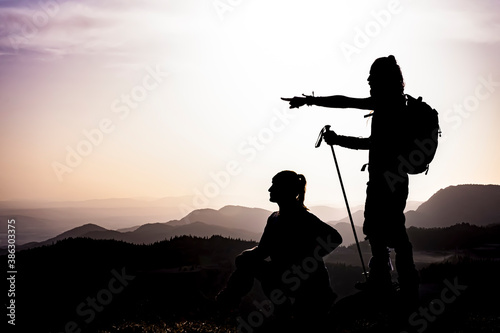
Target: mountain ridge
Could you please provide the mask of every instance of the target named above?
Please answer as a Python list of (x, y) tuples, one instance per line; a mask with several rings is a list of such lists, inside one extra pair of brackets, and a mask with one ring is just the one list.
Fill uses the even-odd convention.
[(153, 223), (145, 224), (133, 231), (122, 232), (106, 229), (97, 225), (90, 223), (71, 229), (57, 236), (41, 242), (32, 242), (17, 246), (18, 250), (23, 250), (52, 244), (63, 239), (76, 238), (88, 238), (98, 240), (111, 240), (122, 241), (133, 244), (150, 244), (172, 238), (186, 235), (197, 237), (210, 237), (215, 235), (233, 239), (240, 239), (246, 241), (256, 241), (260, 238), (260, 234), (254, 234), (246, 230), (232, 229), (197, 221), (186, 225), (172, 226), (165, 223)]
[[(253, 240), (258, 240), (265, 227), (267, 219), (272, 212), (266, 209), (233, 205), (228, 205), (218, 209), (206, 208), (195, 210), (178, 220), (170, 220), (163, 222), (157, 218), (155, 222), (145, 223), (136, 223), (133, 227), (118, 228), (103, 227), (100, 222), (92, 218), (93, 210), (77, 210), (84, 215), (77, 217), (68, 217), (76, 220), (66, 224), (66, 230), (62, 230), (53, 236), (44, 229), (52, 224), (50, 219), (68, 213), (62, 208), (50, 210), (37, 219), (24, 215), (17, 215), (23, 223), (18, 225), (19, 245), (28, 244), (32, 246), (50, 241), (55, 241), (70, 231), (79, 237), (88, 232), (92, 237), (138, 241), (142, 241), (138, 234), (143, 234), (143, 240), (152, 241), (159, 240), (153, 235), (146, 237), (146, 233), (159, 233), (168, 237), (175, 235), (182, 230), (203, 236), (208, 236), (210, 227), (213, 233), (219, 232), (229, 237)], [(500, 185), (478, 185), (470, 184), (450, 186), (439, 190), (425, 202), (421, 204), (412, 203), (413, 207), (418, 206), (416, 210), (411, 210), (406, 213), (407, 227), (445, 227), (464, 222), (479, 226), (500, 223), (500, 208), (497, 204), (500, 200)], [(324, 221), (337, 228), (341, 229), (346, 245), (354, 241), (349, 224), (349, 219), (345, 216), (341, 220), (320, 218)], [(353, 216), (359, 239), (363, 237), (360, 227), (363, 222), (363, 210), (355, 210)], [(343, 209), (318, 206), (319, 215), (328, 217), (330, 213), (340, 214)], [(196, 231), (196, 226), (186, 227), (194, 222), (202, 222), (212, 227), (197, 225), (205, 231)], [(77, 228), (83, 226), (90, 229), (85, 232)], [(37, 215), (42, 211), (36, 207), (33, 211)], [(5, 222), (9, 216), (0, 214)], [(316, 207), (311, 207), (311, 212), (316, 213)], [(78, 221), (78, 225), (74, 226), (75, 230), (69, 229)], [(98, 212), (107, 209), (98, 207)], [(6, 238), (5, 233), (0, 234)], [(171, 229), (186, 226), (179, 229)]]
[(468, 223), (480, 226), (485, 226), (491, 224), (500, 223), (500, 187), (499, 185), (487, 185), (465, 184), (450, 186), (439, 190), (415, 210), (407, 213), (407, 221), (406, 226), (425, 227), (447, 227), (459, 223)]

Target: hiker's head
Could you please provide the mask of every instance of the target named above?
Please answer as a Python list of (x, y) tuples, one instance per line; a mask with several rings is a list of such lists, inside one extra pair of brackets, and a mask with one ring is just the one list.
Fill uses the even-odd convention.
[(372, 97), (378, 97), (399, 96), (404, 93), (404, 81), (401, 70), (394, 56), (392, 55), (386, 57), (382, 57), (375, 60), (371, 67), (368, 79), (370, 87), (370, 93)]
[(306, 188), (306, 180), (304, 176), (293, 171), (286, 170), (280, 172), (273, 177), (272, 181), (272, 185), (269, 189), (271, 202), (275, 202), (281, 205), (297, 205), (301, 207), (306, 208), (304, 205), (304, 201)]

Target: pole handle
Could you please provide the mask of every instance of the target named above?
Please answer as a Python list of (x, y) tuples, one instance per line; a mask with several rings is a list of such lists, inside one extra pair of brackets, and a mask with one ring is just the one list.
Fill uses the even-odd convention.
[(321, 130), (318, 137), (316, 142), (315, 147), (316, 148), (320, 147), (322, 140), (323, 142), (323, 137), (326, 132), (330, 131), (331, 126), (329, 125), (325, 125)]

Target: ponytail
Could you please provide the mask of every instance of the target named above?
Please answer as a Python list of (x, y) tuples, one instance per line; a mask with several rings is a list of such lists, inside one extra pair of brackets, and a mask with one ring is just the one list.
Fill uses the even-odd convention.
[(307, 210), (309, 209), (304, 205), (306, 186), (307, 182), (305, 176), (301, 174), (298, 174), (297, 177), (297, 187), (298, 195), (297, 200), (300, 205)]

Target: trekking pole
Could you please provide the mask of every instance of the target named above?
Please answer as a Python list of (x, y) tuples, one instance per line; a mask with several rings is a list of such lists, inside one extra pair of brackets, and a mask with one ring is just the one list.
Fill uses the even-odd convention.
[[(343, 183), (339, 167), (333, 145), (330, 145), (334, 160), (339, 179), (346, 206), (351, 225), (358, 251), (362, 266), (364, 276), (366, 281), (368, 277), (365, 266), (357, 235), (353, 221), (351, 213)], [(330, 130), (331, 125), (325, 125), (322, 129), (316, 142), (315, 147), (316, 149), (320, 146), (323, 139), (323, 135)]]

